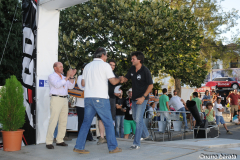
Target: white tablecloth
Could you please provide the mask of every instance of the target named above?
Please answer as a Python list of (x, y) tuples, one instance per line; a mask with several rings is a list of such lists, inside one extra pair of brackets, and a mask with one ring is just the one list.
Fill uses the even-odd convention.
[[(66, 129), (68, 129), (76, 131), (78, 130), (78, 116), (68, 116), (67, 127)], [(96, 123), (96, 117), (94, 117), (92, 123), (92, 125), (95, 125)]]

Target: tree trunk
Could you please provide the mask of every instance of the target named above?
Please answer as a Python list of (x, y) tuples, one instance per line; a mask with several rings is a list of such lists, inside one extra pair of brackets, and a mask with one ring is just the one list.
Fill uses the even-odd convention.
[(180, 98), (181, 96), (181, 80), (176, 78), (175, 81), (175, 89), (177, 92), (177, 94)]

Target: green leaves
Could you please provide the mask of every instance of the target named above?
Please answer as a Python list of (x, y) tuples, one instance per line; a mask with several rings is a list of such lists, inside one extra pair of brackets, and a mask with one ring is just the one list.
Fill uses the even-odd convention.
[(0, 89), (0, 96), (1, 94), (0, 101), (0, 122), (2, 125), (4, 131), (15, 131), (23, 126), (25, 121), (25, 108), (23, 102), (23, 88), (21, 84), (16, 78), (15, 76), (10, 76), (12, 77), (6, 80), (6, 84)]
[(15, 9), (18, 3), (18, 6), (12, 27), (7, 45), (0, 69), (0, 86), (2, 86), (5, 84), (5, 80), (11, 76), (11, 75), (15, 75), (19, 79), (21, 78), (22, 60), (22, 13), (21, 4), (22, 3), (17, 0), (9, 0), (5, 1), (0, 1), (0, 34), (0, 57), (2, 57), (3, 52), (7, 39), (10, 28), (14, 15)]
[[(131, 52), (138, 50), (143, 52), (145, 56), (145, 65), (149, 68), (153, 75), (158, 75), (160, 70), (176, 78), (182, 79), (182, 81), (194, 85), (200, 85), (205, 77), (206, 73), (204, 70), (199, 70), (198, 60), (201, 41), (202, 39), (199, 32), (198, 26), (194, 23), (195, 18), (191, 13), (190, 9), (183, 7), (179, 10), (170, 8), (169, 4), (163, 2), (149, 1), (144, 1), (140, 2), (132, 0), (93, 0), (61, 11), (60, 25), (61, 29), (59, 37), (61, 39), (64, 34), (63, 42), (73, 66), (79, 69), (84, 62), (90, 62), (94, 51), (99, 47), (105, 47), (108, 51), (108, 58), (114, 58), (118, 64), (116, 71), (118, 75), (124, 75), (131, 66)], [(59, 49), (59, 54), (62, 58), (63, 64), (66, 63), (64, 52), (61, 45)], [(189, 77), (196, 71), (202, 77), (197, 79)], [(69, 54), (73, 52), (79, 54)]]

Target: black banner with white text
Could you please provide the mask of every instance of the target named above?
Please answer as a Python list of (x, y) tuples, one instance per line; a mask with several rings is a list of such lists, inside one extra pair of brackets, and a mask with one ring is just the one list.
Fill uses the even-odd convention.
[(25, 145), (36, 144), (36, 98), (35, 100), (36, 86), (36, 52), (37, 27), (36, 23), (37, 7), (37, 0), (22, 0), (23, 22), (23, 49), (22, 70), (22, 82), (21, 80), (24, 90), (24, 104), (26, 108), (25, 123), (23, 127), (24, 131), (25, 130), (24, 134), (23, 141)]

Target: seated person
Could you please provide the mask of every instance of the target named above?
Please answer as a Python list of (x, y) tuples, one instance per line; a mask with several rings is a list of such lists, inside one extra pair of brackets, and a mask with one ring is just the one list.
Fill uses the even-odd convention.
[(211, 125), (215, 125), (216, 124), (214, 119), (215, 115), (215, 111), (213, 109), (213, 105), (210, 101), (210, 103), (208, 103), (207, 102), (205, 111), (206, 117), (207, 121), (208, 119), (208, 124)]
[(149, 111), (148, 109), (149, 114), (148, 118), (152, 118), (154, 122), (155, 121), (160, 121), (160, 116), (157, 116), (155, 105), (155, 103), (153, 102), (151, 102), (150, 105)]

